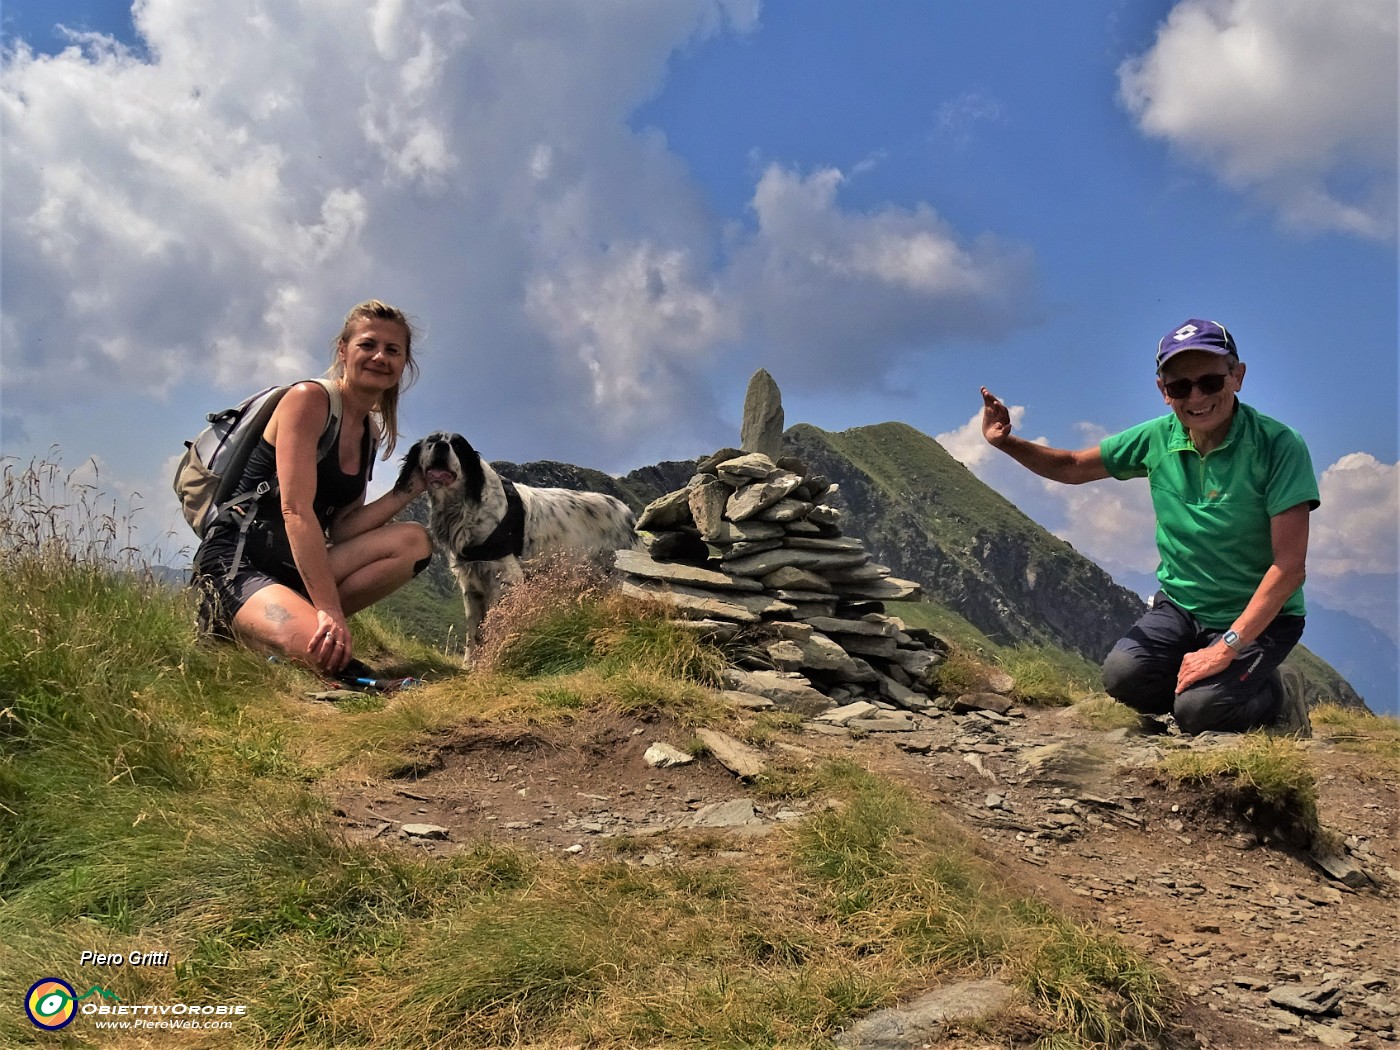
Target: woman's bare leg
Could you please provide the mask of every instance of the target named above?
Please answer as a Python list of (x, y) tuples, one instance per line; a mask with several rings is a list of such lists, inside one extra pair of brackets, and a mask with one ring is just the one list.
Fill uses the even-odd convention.
[(348, 616), (370, 606), (407, 583), (432, 554), (432, 544), (426, 529), (412, 522), (394, 522), (330, 548), (329, 555), (344, 613)]
[[(344, 614), (348, 617), (388, 595), (410, 580), (432, 554), (431, 541), (425, 529), (413, 522), (393, 523), (331, 547), (329, 556)], [(267, 649), (320, 669), (310, 657), (309, 644), (319, 628), (316, 608), (298, 592), (279, 583), (259, 589), (240, 609), (233, 619), (233, 627), (240, 640), (257, 648)]]

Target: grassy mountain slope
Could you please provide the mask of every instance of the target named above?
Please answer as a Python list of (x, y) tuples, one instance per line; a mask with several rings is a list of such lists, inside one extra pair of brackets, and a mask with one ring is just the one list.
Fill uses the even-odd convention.
[(832, 434), (804, 424), (791, 428), (785, 436), (787, 449), (842, 485), (847, 516), (845, 531), (862, 537), (876, 556), (899, 575), (921, 582), (930, 596), (957, 612), (999, 644), (1050, 644), (1099, 660), (1141, 612), (1142, 602), (1066, 543), (1054, 537), (978, 479), (931, 438), (902, 423), (886, 423)]

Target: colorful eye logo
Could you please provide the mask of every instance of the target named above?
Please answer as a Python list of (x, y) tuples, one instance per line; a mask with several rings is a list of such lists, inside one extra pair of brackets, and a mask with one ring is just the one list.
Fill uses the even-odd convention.
[(72, 986), (59, 978), (44, 978), (34, 984), (27, 993), (25, 1004), (27, 1014), (32, 1023), (42, 1029), (53, 1031), (64, 1028), (72, 1021), (76, 1013), (76, 993)]

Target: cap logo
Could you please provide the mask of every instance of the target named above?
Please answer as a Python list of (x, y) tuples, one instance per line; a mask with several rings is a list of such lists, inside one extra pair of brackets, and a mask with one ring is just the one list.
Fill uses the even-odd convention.
[(1198, 326), (1187, 324), (1182, 327), (1175, 332), (1172, 337), (1175, 342), (1180, 342), (1190, 338), (1199, 332)]

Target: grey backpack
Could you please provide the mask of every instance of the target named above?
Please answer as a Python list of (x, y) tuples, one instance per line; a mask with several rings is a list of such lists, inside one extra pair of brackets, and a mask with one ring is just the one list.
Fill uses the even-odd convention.
[[(214, 523), (228, 517), (233, 509), (252, 502), (253, 508), (241, 514), (240, 531), (246, 531), (260, 499), (276, 491), (276, 483), (263, 482), (252, 489), (241, 485), (247, 462), (274, 410), (291, 385), (266, 388), (230, 408), (207, 415), (208, 425), (195, 439), (185, 442), (188, 449), (178, 464), (172, 487), (180, 500), (186, 520), (201, 539)], [(330, 451), (338, 436), (342, 402), (336, 381), (320, 378), (307, 381), (319, 383), (330, 397), (330, 412), (316, 449), (318, 462)]]

